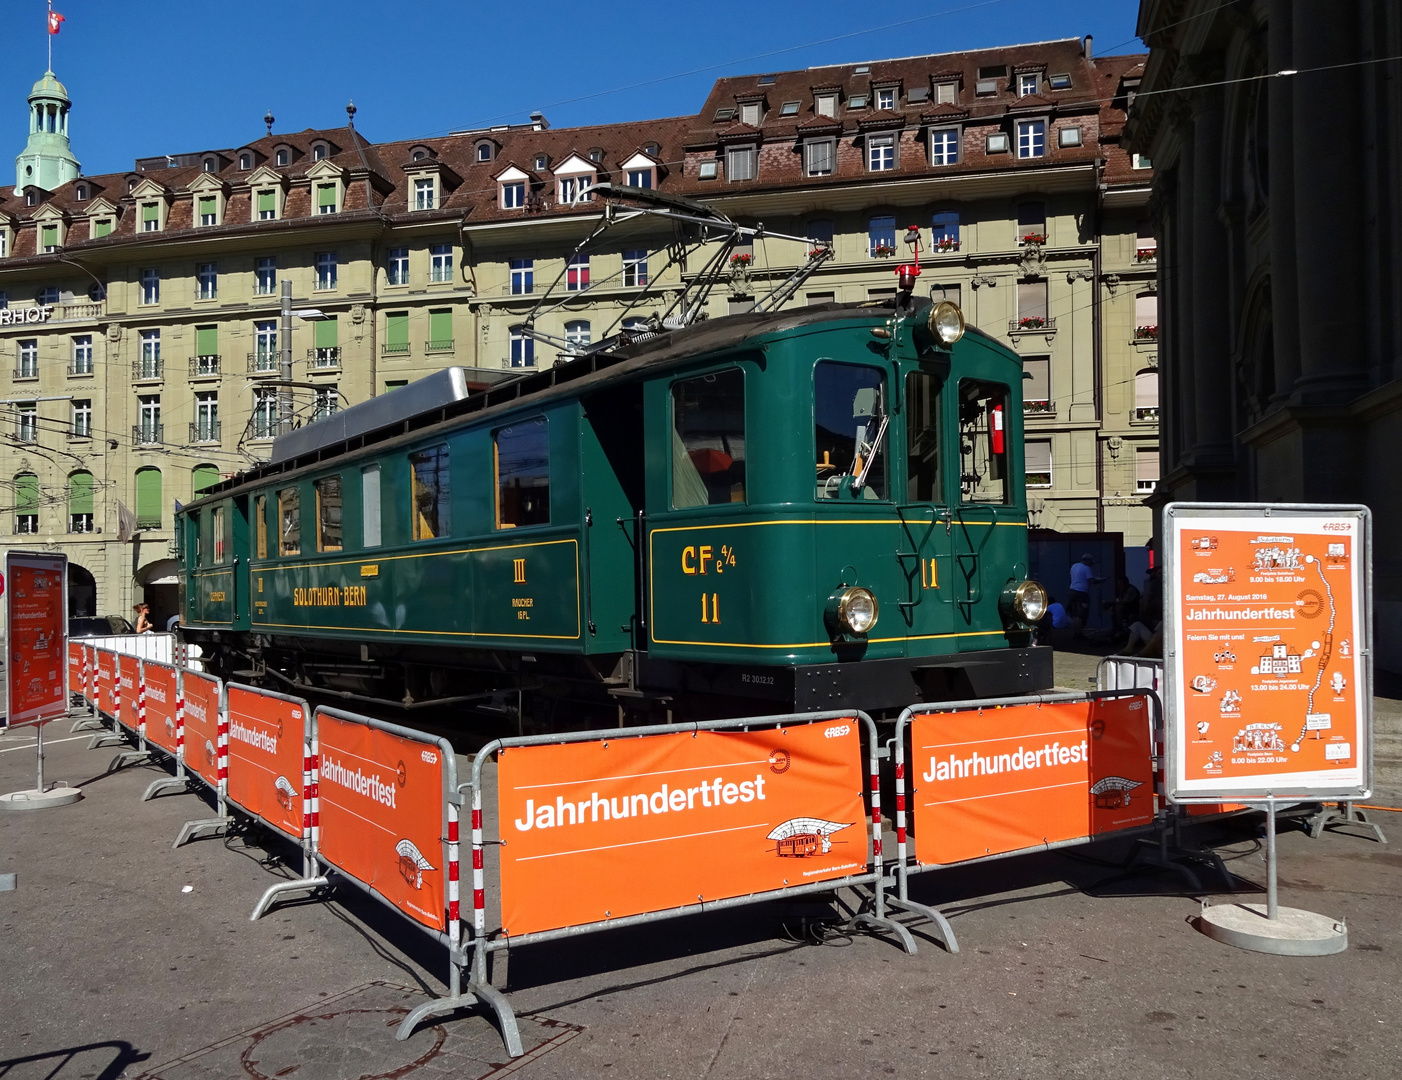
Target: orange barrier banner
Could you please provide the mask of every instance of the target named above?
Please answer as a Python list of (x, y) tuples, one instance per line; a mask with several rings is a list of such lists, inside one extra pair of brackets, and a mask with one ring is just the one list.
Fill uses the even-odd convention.
[(370, 887), (408, 917), (432, 929), (447, 931), (443, 838), (445, 834), (444, 767), (441, 749), (319, 711), (316, 726), (319, 755), (319, 857)]
[(217, 787), (223, 775), (220, 765), (220, 684), (218, 680), (186, 670), (182, 675), (181, 682), (184, 703), (185, 751), (184, 759), (187, 766), (213, 787)]
[(498, 780), (503, 930), (513, 936), (852, 876), (866, 871), (868, 860), (862, 753), (858, 722), (852, 719), (749, 732), (705, 731), (504, 749), (499, 753)]
[(115, 694), (116, 678), (116, 655), (108, 650), (97, 649), (97, 706), (99, 711), (110, 717), (115, 716), (116, 704)]
[(117, 667), (116, 676), (119, 697), (117, 718), (121, 724), (134, 731), (138, 729), (140, 723), (138, 709), (139, 673), (138, 666), (140, 662), (137, 658), (119, 654), (116, 658)]
[(247, 688), (231, 685), (226, 688), (228, 721), (228, 759), (227, 798), (264, 822), (294, 838), (303, 838), (306, 827), (303, 810), (304, 768), (309, 750), (306, 741), (306, 705)]
[(172, 667), (149, 660), (143, 663), (142, 671), (144, 686), (146, 721), (145, 735), (148, 741), (173, 755), (177, 752), (177, 671)]
[(68, 659), (68, 682), (70, 694), (77, 693), (84, 694), (84, 685), (83, 648), (81, 644), (70, 640), (67, 647)]
[(992, 709), (915, 715), (911, 724), (913, 806), (916, 859), (921, 864), (944, 865), (1152, 824), (1154, 817), (1154, 788), (1147, 698), (1129, 697), (1076, 702), (1031, 704)]

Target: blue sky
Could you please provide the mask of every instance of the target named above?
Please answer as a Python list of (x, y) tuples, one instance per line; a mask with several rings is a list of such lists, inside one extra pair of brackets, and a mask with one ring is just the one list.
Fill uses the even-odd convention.
[[(492, 123), (521, 122), (539, 108), (555, 127), (695, 113), (716, 77), (1094, 34), (1096, 54), (1143, 50), (1135, 36), (1136, 0), (941, 0), (903, 6), (811, 0), (801, 4), (722, 0), (703, 5), (631, 1), (516, 4), (450, 2), (427, 6), (350, 0), (331, 5), (294, 0), (265, 5), (150, 2), (137, 8), (110, 0), (54, 0), (67, 19), (54, 42), (54, 69), (74, 100), (71, 128), (75, 152), (88, 174), (127, 170), (135, 157), (237, 146), (265, 133), (261, 117), (271, 107), (278, 132), (343, 125), (347, 100), (355, 99), (358, 129), (374, 141), (430, 136)], [(45, 4), (31, 0), (3, 0), (7, 61), (0, 73), (0, 182), (13, 183), (11, 162), (26, 140), (25, 96), (45, 67)]]

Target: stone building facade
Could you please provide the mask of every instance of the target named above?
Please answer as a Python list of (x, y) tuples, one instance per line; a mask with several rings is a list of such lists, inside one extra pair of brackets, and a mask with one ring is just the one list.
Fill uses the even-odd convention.
[[(453, 364), (486, 385), (664, 309), (696, 267), (670, 261), (671, 226), (653, 217), (616, 222), (586, 262), (575, 251), (602, 220), (590, 186), (606, 180), (702, 200), (743, 223), (829, 245), (834, 252), (791, 302), (864, 301), (894, 292), (896, 264), (912, 258), (907, 236), (919, 237), (920, 291), (959, 301), (969, 321), (1009, 343), (1025, 360), (1032, 525), (1062, 531), (1123, 531), (1127, 543), (1143, 543), (1151, 529), (1143, 494), (1157, 481), (1156, 245), (1144, 222), (1151, 172), (1120, 144), (1127, 105), (1142, 73), (1142, 57), (1093, 58), (1088, 38), (719, 80), (696, 116), (553, 130), (538, 114), (527, 124), (376, 144), (348, 125), (291, 134), (268, 132), (245, 146), (138, 160), (133, 171), (0, 190), (0, 353), (14, 359), (5, 396), (12, 416), (0, 446), (1, 544), (62, 549), (94, 578), (84, 611), (121, 612), (143, 596), (172, 611), (172, 508), (209, 482), (267, 456), (277, 422), (280, 282), (293, 282), (294, 413), (299, 424)], [(741, 249), (705, 308), (711, 318), (749, 307), (806, 261), (809, 245), (772, 237)], [(135, 516), (136, 539), (120, 530), (118, 503)], [(528, 319), (552, 344), (520, 333)]]

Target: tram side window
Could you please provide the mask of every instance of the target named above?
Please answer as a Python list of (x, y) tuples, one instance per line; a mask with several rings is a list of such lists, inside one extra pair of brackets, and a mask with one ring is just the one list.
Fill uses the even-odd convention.
[(201, 565), (202, 553), (201, 514), (198, 510), (189, 514), (189, 534), (192, 540), (190, 556), (190, 565), (197, 567)]
[(277, 498), (279, 521), (279, 555), (284, 556), (298, 555), (300, 551), (300, 492), (297, 487), (278, 490)]
[(225, 535), (225, 527), (226, 515), (224, 507), (214, 507), (211, 512), (212, 525), (211, 529), (212, 535), (213, 563), (221, 566), (225, 561), (226, 546)]
[(940, 382), (930, 373), (916, 371), (907, 374), (904, 418), (906, 423), (907, 459), (907, 500), (913, 502), (943, 503), (944, 499), (940, 459)]
[(545, 417), (534, 417), (497, 431), (494, 440), (497, 498), (497, 528), (509, 528), (550, 523), (550, 480), (548, 422)]
[(739, 369), (731, 369), (675, 383), (672, 388), (673, 429), (672, 434), (672, 507), (677, 508), (746, 502), (746, 488), (744, 375)]
[(959, 420), (961, 491), (963, 502), (1006, 504), (1010, 502), (1008, 389), (1003, 385), (974, 380), (964, 380), (959, 386)]
[(814, 406), (817, 498), (836, 499), (866, 470), (866, 478), (859, 497), (867, 499), (887, 498), (887, 461), (889, 445), (884, 424), (888, 419), (884, 373), (878, 368), (823, 361), (816, 364), (814, 377), (815, 399)]
[(314, 481), (316, 503), (317, 531), (317, 551), (322, 552), (334, 552), (342, 550), (343, 542), (342, 509), (342, 488), (340, 474)]
[(450, 531), (449, 502), (450, 498), (449, 451), (445, 444), (409, 455), (412, 486), (412, 539), (416, 541), (445, 537)]
[(255, 543), (256, 557), (260, 559), (268, 558), (268, 550), (267, 500), (265, 495), (258, 495), (255, 499)]
[(362, 492), (362, 546), (369, 548), (381, 546), (381, 510), (380, 491), (381, 465), (375, 464), (361, 468)]

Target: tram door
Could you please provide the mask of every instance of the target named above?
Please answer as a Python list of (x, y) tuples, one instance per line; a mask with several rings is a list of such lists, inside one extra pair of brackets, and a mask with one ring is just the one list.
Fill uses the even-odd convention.
[(908, 652), (913, 655), (946, 651), (938, 645), (953, 629), (955, 565), (950, 553), (953, 521), (949, 506), (948, 459), (952, 443), (946, 435), (947, 423), (942, 412), (944, 376), (925, 370), (912, 370), (905, 375), (902, 413), (905, 435), (905, 489), (897, 510), (901, 524), (897, 559), (906, 582), (898, 613), (908, 639)]
[(646, 647), (646, 636), (639, 621), (643, 571), (638, 541), (644, 526), (638, 515), (645, 508), (644, 463), (643, 386), (635, 381), (583, 398), (582, 462), (584, 495), (590, 521), (586, 526), (587, 600), (590, 644), (593, 650), (604, 651)]
[(951, 537), (952, 587), (956, 633), (998, 626), (997, 601), (1010, 567), (1008, 548), (1019, 539), (1013, 527), (1022, 528), (1012, 471), (1016, 464), (1013, 452), (1014, 433), (1020, 438), (1020, 424), (1014, 425), (1010, 410), (1013, 399), (1007, 386), (990, 380), (962, 379), (951, 389), (955, 395), (959, 490), (951, 495), (953, 506)]

